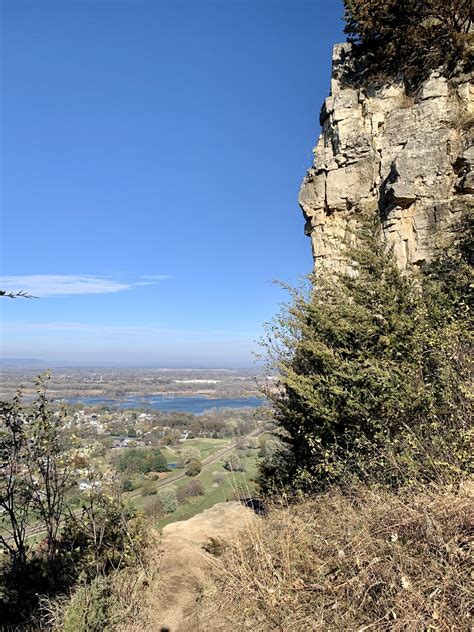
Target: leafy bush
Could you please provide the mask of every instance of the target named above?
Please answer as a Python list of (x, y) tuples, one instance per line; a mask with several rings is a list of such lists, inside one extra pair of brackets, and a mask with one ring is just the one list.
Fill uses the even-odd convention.
[(199, 460), (194, 460), (189, 463), (186, 468), (185, 472), (187, 476), (192, 476), (190, 477), (196, 476), (201, 472), (202, 468), (202, 464)]
[(62, 626), (62, 632), (111, 632), (115, 629), (114, 624), (114, 619), (117, 614), (115, 611), (118, 604), (111, 593), (109, 585), (105, 579), (106, 578), (98, 577), (89, 584), (81, 586), (74, 592), (66, 610)]
[(179, 506), (183, 505), (187, 503), (189, 499), (188, 490), (187, 492), (186, 486), (182, 486), (177, 489), (177, 498)]
[(472, 268), (469, 262), (468, 245), (473, 235), (468, 225), (457, 244), (415, 278), (402, 274), (372, 226), (361, 227), (358, 245), (346, 253), (352, 262), (353, 274), (331, 274), (327, 271), (312, 276), (309, 291), (292, 290), (293, 300), (270, 327), (267, 347), (271, 364), (279, 371), (280, 389), (268, 388), (266, 394), (272, 404), (283, 447), (263, 462), (261, 484), (265, 492), (280, 485), (311, 492), (349, 476), (396, 485), (428, 480), (449, 481), (461, 476), (468, 467), (470, 421), (468, 380), (472, 337), (468, 305), (472, 292)]
[(354, 44), (356, 54), (363, 62), (356, 70), (359, 79), (367, 76), (372, 80), (377, 79), (382, 83), (392, 80), (398, 75), (402, 74), (409, 85), (416, 87), (431, 71), (440, 67), (447, 74), (453, 71), (460, 60), (467, 66), (470, 58), (469, 48), (472, 43), (472, 37), (469, 32), (472, 21), (472, 9), (470, 0), (377, 0), (344, 0), (346, 26), (345, 31), (348, 36), (348, 40)]
[(259, 456), (262, 458), (267, 457), (272, 457), (279, 450), (281, 446), (280, 442), (273, 438), (266, 438), (264, 442), (262, 442), (259, 452)]
[(187, 446), (189, 447), (184, 447), (181, 451), (180, 455), (180, 459), (185, 466), (192, 461), (201, 461), (201, 455), (200, 450), (193, 446)]
[(105, 575), (110, 572), (134, 564), (139, 560), (148, 537), (145, 523), (131, 506), (122, 502), (120, 494), (113, 484), (105, 482), (84, 496), (81, 508), (81, 513), (69, 515), (65, 520), (58, 546), (65, 568), (69, 569), (71, 578), (77, 579), (80, 575), (84, 578), (90, 580), (99, 575)]
[(164, 472), (168, 470), (168, 464), (166, 458), (159, 449), (153, 449), (148, 451), (148, 454), (146, 458), (146, 463), (148, 471), (159, 472)]
[(201, 481), (197, 479), (190, 481), (187, 485), (179, 487), (177, 491), (177, 496), (179, 504), (183, 504), (187, 502), (189, 498), (194, 497), (200, 496), (204, 494), (204, 487)]
[(239, 457), (236, 453), (232, 453), (229, 457), (224, 464), (224, 468), (230, 471), (239, 472), (244, 471), (244, 467)]
[(193, 497), (200, 496), (204, 494), (204, 488), (203, 484), (201, 480), (196, 479), (191, 481), (187, 484), (185, 488), (189, 497)]
[(149, 481), (147, 481), (143, 483), (141, 490), (141, 496), (145, 497), (148, 496), (156, 494), (157, 490), (156, 486), (153, 482)]
[(176, 488), (174, 487), (165, 487), (167, 488), (160, 489), (157, 494), (158, 498), (165, 513), (173, 513), (178, 507), (178, 502)]
[(127, 492), (133, 491), (134, 487), (133, 482), (129, 479), (124, 479), (122, 482), (122, 491)]

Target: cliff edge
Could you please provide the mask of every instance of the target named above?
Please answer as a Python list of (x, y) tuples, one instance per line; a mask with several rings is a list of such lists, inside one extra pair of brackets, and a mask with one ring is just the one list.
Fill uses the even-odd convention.
[(362, 212), (379, 218), (383, 235), (392, 246), (398, 264), (402, 269), (428, 261), (450, 238), (450, 231), (465, 210), (474, 203), (474, 150), (472, 140), (472, 122), (474, 114), (472, 76), (461, 72), (448, 79), (435, 70), (419, 87), (414, 96), (407, 94), (402, 80), (380, 89), (373, 89), (369, 86), (353, 87), (343, 80), (351, 61), (351, 44), (339, 44), (334, 47), (331, 92), (321, 110), (322, 131), (314, 151), (314, 162), (303, 181), (299, 197), (300, 205), (307, 221), (305, 231), (311, 238), (315, 267), (324, 264), (341, 268), (341, 247)]

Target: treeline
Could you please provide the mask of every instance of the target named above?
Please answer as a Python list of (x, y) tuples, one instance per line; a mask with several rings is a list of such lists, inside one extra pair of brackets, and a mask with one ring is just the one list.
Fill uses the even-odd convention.
[(166, 429), (159, 427), (146, 434), (144, 438), (146, 442), (151, 444), (178, 445), (182, 431), (187, 433), (188, 438), (204, 437), (217, 439), (238, 437), (247, 435), (256, 428), (258, 411), (250, 407), (246, 409), (239, 409), (238, 412), (232, 409), (221, 409), (211, 410), (201, 415), (191, 415), (184, 413), (161, 418), (159, 423), (164, 425)]
[(115, 466), (119, 472), (132, 474), (133, 473), (146, 474), (150, 472), (165, 472), (168, 468), (167, 461), (165, 457), (159, 449), (152, 449), (132, 448), (123, 451), (116, 460)]

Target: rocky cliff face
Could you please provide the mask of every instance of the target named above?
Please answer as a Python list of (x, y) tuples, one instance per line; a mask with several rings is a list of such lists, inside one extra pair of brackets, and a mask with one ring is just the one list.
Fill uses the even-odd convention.
[(402, 268), (428, 261), (449, 238), (450, 230), (460, 216), (474, 201), (474, 149), (472, 145), (473, 91), (469, 77), (461, 74), (449, 81), (434, 71), (415, 96), (407, 96), (402, 82), (377, 90), (344, 86), (342, 78), (350, 53), (350, 44), (341, 44), (334, 48), (331, 94), (325, 101), (321, 113), (322, 131), (314, 151), (314, 165), (308, 172), (302, 184), (299, 200), (307, 221), (306, 232), (311, 238), (316, 267), (322, 263), (341, 268), (341, 244), (353, 233), (352, 226), (363, 211), (380, 219), (384, 237), (393, 245), (398, 264)]

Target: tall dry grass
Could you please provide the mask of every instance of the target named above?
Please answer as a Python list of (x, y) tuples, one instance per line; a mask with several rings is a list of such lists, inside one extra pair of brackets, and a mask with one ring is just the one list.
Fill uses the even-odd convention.
[(313, 630), (396, 631), (471, 631), (473, 623), (472, 565), (474, 513), (473, 498), (467, 485), (460, 489), (427, 490), (422, 492), (393, 492), (360, 487), (344, 494), (337, 490), (290, 506), (283, 503), (272, 507), (267, 517), (249, 526), (235, 545), (229, 547), (213, 563), (212, 580), (203, 593), (198, 620), (205, 621), (207, 630), (309, 631)]

